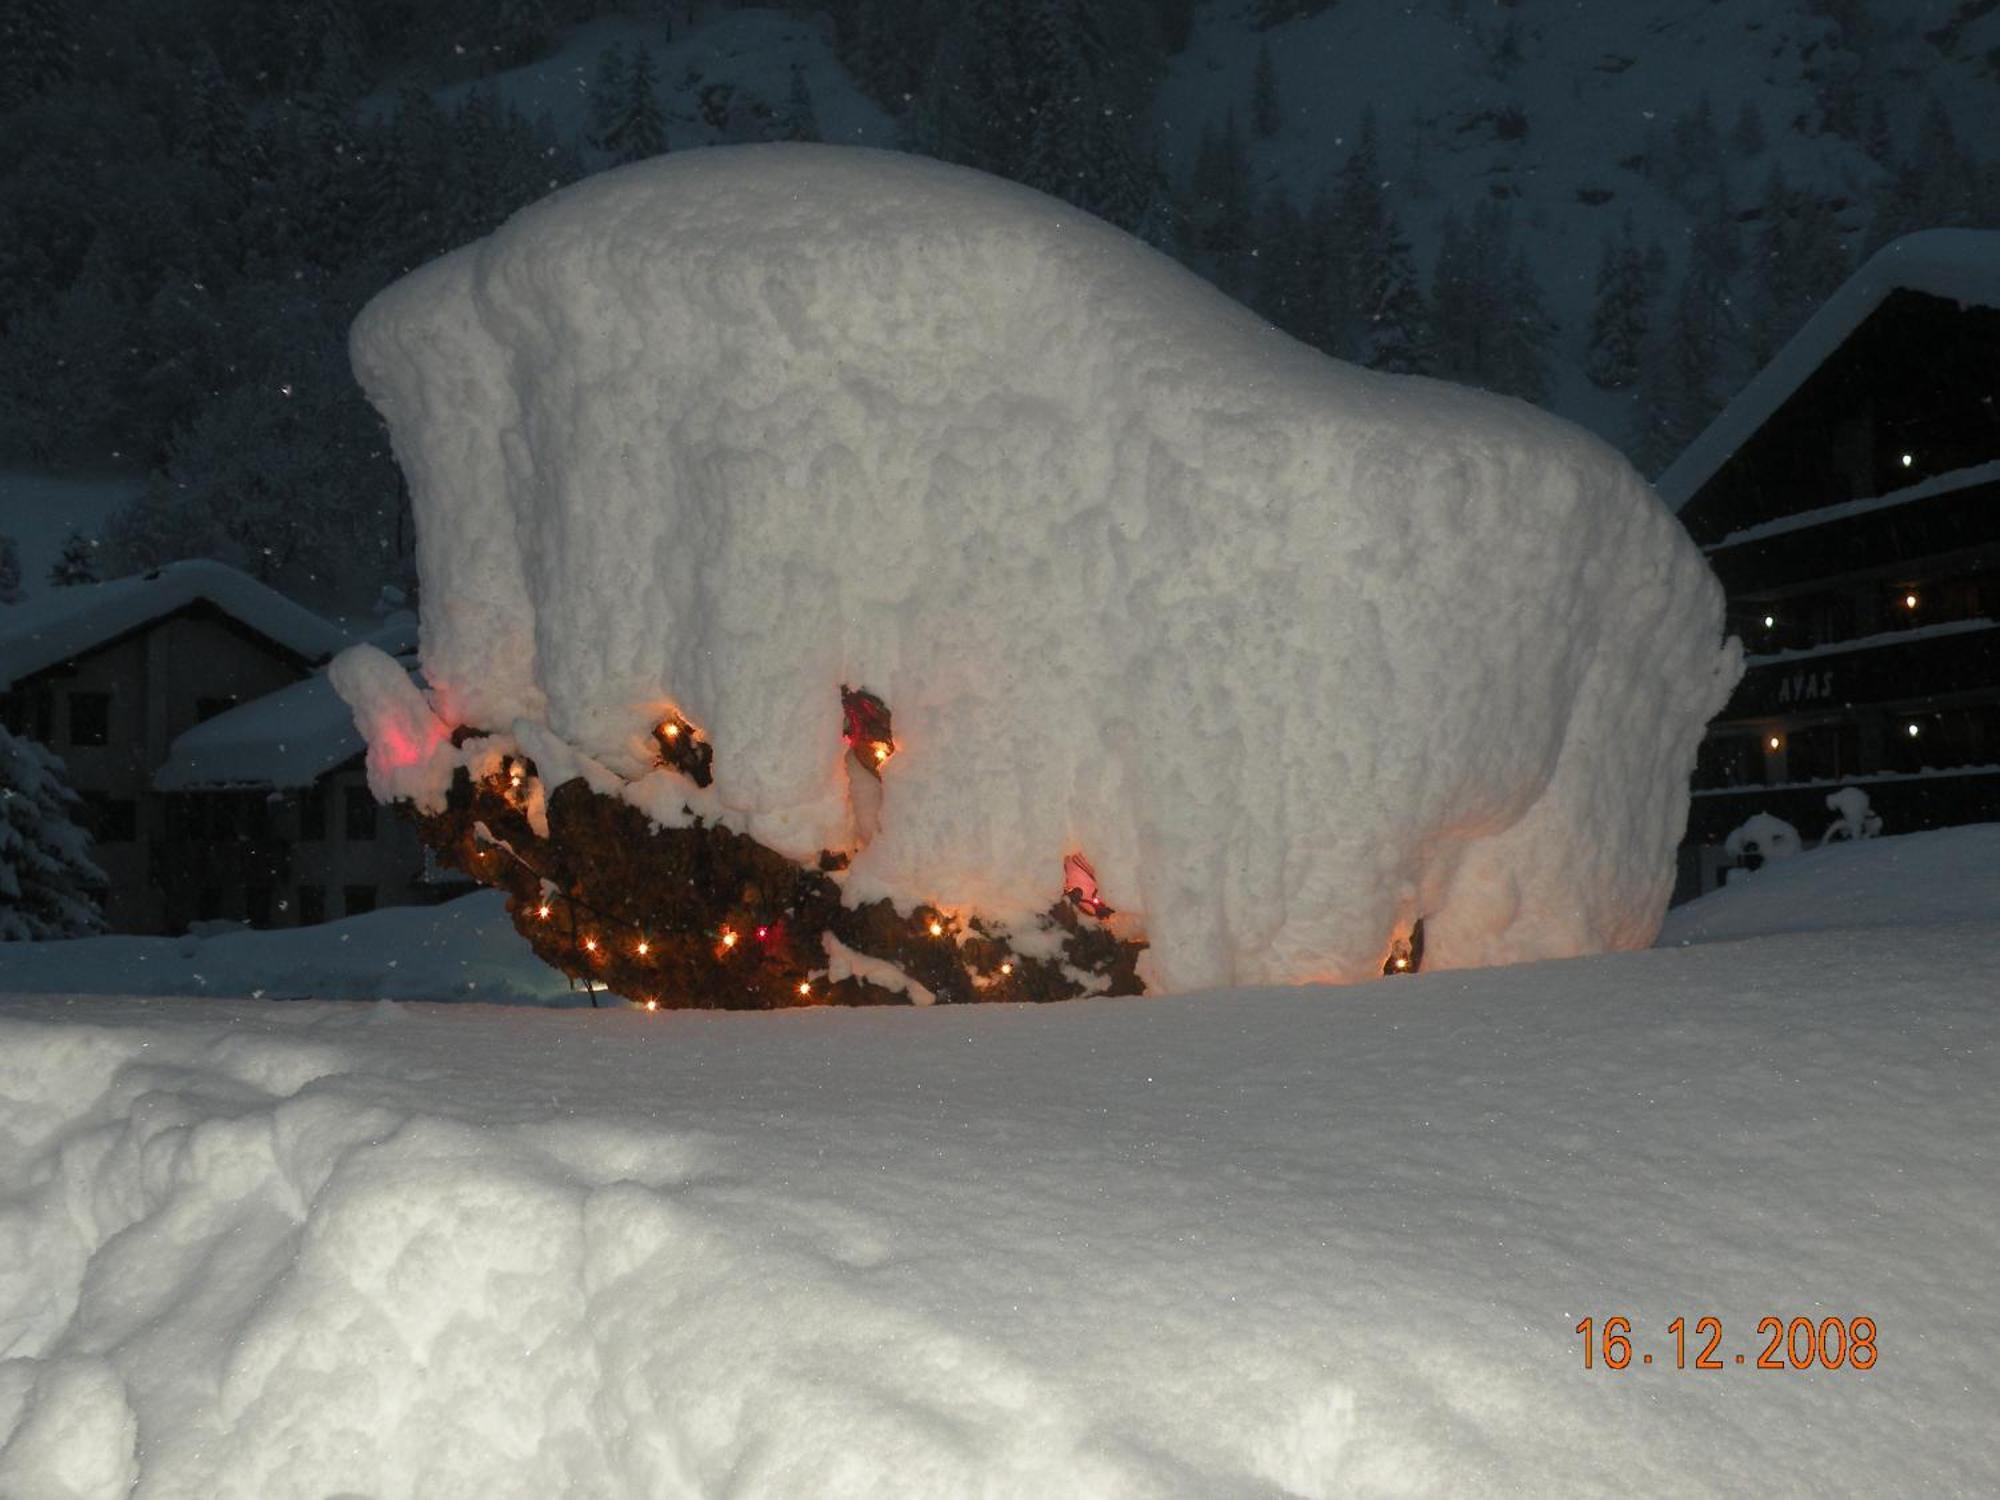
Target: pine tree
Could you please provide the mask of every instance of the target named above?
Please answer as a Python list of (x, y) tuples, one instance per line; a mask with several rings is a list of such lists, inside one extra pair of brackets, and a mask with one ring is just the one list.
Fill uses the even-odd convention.
[(622, 47), (614, 41), (600, 51), (586, 95), (587, 143), (595, 149), (609, 151), (612, 134), (623, 111), (629, 76)]
[(1700, 274), (1692, 269), (1684, 277), (1661, 334), (1650, 351), (1633, 413), (1628, 451), (1634, 463), (1649, 476), (1657, 476), (1704, 430), (1721, 405), (1714, 369), (1715, 346), (1710, 331), (1713, 319), (1709, 293), (1702, 288)]
[(50, 568), (47, 581), (51, 586), (63, 587), (100, 582), (96, 555), (97, 542), (80, 531), (72, 531), (65, 540), (59, 555)]
[(1221, 132), (1205, 126), (1202, 142), (1197, 151), (1191, 183), (1192, 209), (1196, 248), (1205, 256), (1212, 280), (1230, 292), (1242, 286), (1251, 232), (1251, 185), (1247, 151), (1233, 109), (1227, 112)]
[(107, 882), (91, 859), (88, 836), (73, 819), (80, 800), (63, 780), (61, 762), (45, 748), (0, 726), (0, 941), (35, 941), (87, 936), (105, 930), (98, 897)]
[(1313, 271), (1306, 220), (1281, 186), (1275, 188), (1260, 214), (1257, 236), (1257, 281), (1254, 306), (1277, 327), (1303, 341), (1311, 342), (1315, 332), (1308, 314), (1314, 300), (1309, 284)]
[(1339, 356), (1366, 360), (1371, 304), (1390, 279), (1387, 201), (1382, 187), (1376, 119), (1371, 107), (1362, 114), (1355, 143), (1338, 173), (1334, 196), (1335, 211), (1330, 223), (1333, 272), (1328, 293), (1331, 318), (1326, 348)]
[(1490, 389), (1538, 404), (1547, 402), (1551, 378), (1548, 356), (1556, 325), (1546, 309), (1538, 281), (1525, 251), (1517, 250), (1508, 258), (1501, 286), (1503, 316), (1488, 384)]
[(230, 179), (247, 170), (250, 134), (241, 99), (223, 73), (212, 49), (203, 45), (189, 69), (187, 130), (182, 145), (187, 154)]
[(9, 112), (74, 74), (77, 46), (72, 33), (71, 11), (65, 0), (10, 0), (0, 7), (0, 113)]
[(1548, 351), (1554, 328), (1526, 255), (1512, 247), (1510, 221), (1499, 203), (1483, 203), (1476, 209), (1469, 229), (1455, 214), (1447, 214), (1441, 229), (1441, 248), (1433, 276), (1430, 362), (1435, 373), (1531, 401), (1545, 400), (1549, 382)]
[(1766, 147), (1766, 138), (1762, 115), (1754, 101), (1745, 101), (1730, 134), (1730, 144), (1738, 156), (1752, 158), (1762, 154)]
[(793, 63), (787, 99), (779, 121), (778, 139), (791, 141), (818, 142), (821, 137), (814, 104), (803, 68), (799, 63)]
[(1253, 71), (1249, 107), (1252, 133), (1259, 139), (1269, 139), (1277, 135), (1283, 124), (1283, 113), (1277, 73), (1268, 42), (1260, 45)]
[(668, 151), (665, 115), (657, 94), (657, 73), (648, 49), (642, 43), (636, 50), (627, 74), (619, 110), (603, 142), (616, 166), (651, 158)]
[(1816, 194), (1791, 189), (1780, 171), (1774, 169), (1767, 181), (1760, 216), (1761, 225), (1754, 252), (1749, 345), (1753, 364), (1763, 365), (1847, 277), (1849, 270), (1848, 254), (1832, 211)]
[(502, 68), (517, 67), (536, 60), (548, 53), (554, 33), (550, 16), (542, 0), (497, 0), (497, 6), (488, 30), (488, 47), (496, 65)]
[(1630, 388), (1639, 377), (1649, 327), (1653, 289), (1629, 214), (1616, 241), (1607, 237), (1602, 249), (1590, 319), (1585, 364), (1587, 376), (1601, 389), (1616, 391)]
[(11, 535), (0, 534), (0, 606), (14, 605), (20, 602), (22, 595), (22, 573), (17, 542)]
[(1430, 373), (1428, 312), (1409, 246), (1394, 213), (1386, 210), (1375, 241), (1359, 260), (1354, 287), (1359, 299), (1361, 346), (1357, 355), (1367, 367), (1394, 373)]
[(1878, 95), (1872, 99), (1863, 135), (1863, 145), (1873, 161), (1885, 168), (1891, 167), (1895, 157), (1895, 142), (1893, 129), (1884, 100)]

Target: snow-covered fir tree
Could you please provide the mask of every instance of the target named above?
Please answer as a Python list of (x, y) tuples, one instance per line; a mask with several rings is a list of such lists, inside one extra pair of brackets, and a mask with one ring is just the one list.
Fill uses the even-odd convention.
[(657, 70), (649, 50), (642, 43), (635, 51), (628, 68), (617, 108), (602, 138), (603, 147), (616, 165), (647, 159), (665, 152), (669, 147), (664, 110), (659, 99)]
[(1241, 289), (1246, 279), (1246, 262), (1251, 245), (1252, 183), (1247, 148), (1233, 109), (1226, 112), (1221, 130), (1206, 126), (1196, 152), (1190, 177), (1188, 217), (1193, 245), (1213, 279), (1227, 290)]
[(1435, 373), (1531, 401), (1545, 400), (1550, 379), (1548, 357), (1554, 330), (1530, 263), (1512, 241), (1512, 224), (1503, 205), (1490, 201), (1476, 206), (1469, 226), (1454, 213), (1445, 218), (1433, 281), (1430, 314), (1430, 365)]
[(90, 839), (73, 817), (81, 802), (63, 778), (61, 762), (45, 748), (0, 726), (0, 941), (35, 941), (88, 936), (105, 929), (98, 899), (106, 879), (90, 857)]
[(1593, 297), (1585, 361), (1587, 375), (1599, 388), (1614, 391), (1629, 389), (1638, 379), (1650, 325), (1654, 288), (1630, 215), (1626, 216), (1617, 240), (1607, 238), (1603, 244)]
[(1754, 101), (1746, 101), (1742, 106), (1730, 133), (1730, 145), (1738, 156), (1745, 159), (1755, 158), (1763, 153), (1766, 147), (1766, 137), (1762, 114)]
[(96, 555), (98, 543), (80, 531), (72, 531), (65, 540), (58, 556), (51, 566), (47, 581), (51, 586), (64, 587), (101, 581)]
[(1267, 42), (1260, 46), (1253, 69), (1249, 107), (1252, 133), (1259, 139), (1269, 139), (1277, 135), (1283, 124), (1283, 110), (1276, 68)]
[(786, 101), (777, 121), (777, 139), (810, 142), (821, 140), (821, 135), (814, 103), (803, 67), (793, 63)]
[(11, 535), (0, 533), (0, 607), (19, 603), (22, 596), (22, 571), (16, 539)]
[(10, 110), (70, 77), (75, 69), (77, 42), (73, 29), (77, 13), (63, 0), (10, 0), (0, 7), (0, 113)]
[(629, 76), (623, 47), (614, 41), (599, 51), (586, 93), (587, 144), (598, 150), (609, 150), (609, 138), (624, 108)]
[(1765, 185), (1751, 262), (1752, 284), (1748, 337), (1751, 362), (1758, 367), (1766, 362), (1847, 277), (1852, 267), (1840, 227), (1830, 207), (1816, 194), (1793, 189), (1775, 167)]

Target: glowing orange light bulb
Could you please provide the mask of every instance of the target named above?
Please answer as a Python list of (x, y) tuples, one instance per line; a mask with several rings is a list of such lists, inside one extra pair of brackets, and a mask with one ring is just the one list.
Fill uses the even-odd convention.
[(659, 1007), (659, 1003), (657, 999), (648, 999), (645, 1003), (645, 1008), (650, 1011), (656, 1011)]
[(650, 944), (643, 938), (638, 942), (636, 951), (642, 957), (646, 956), (650, 951)]
[(1409, 960), (1404, 957), (1397, 957), (1394, 961), (1394, 967), (1399, 971), (1408, 969), (1409, 965)]
[(545, 919), (549, 917), (551, 913), (551, 908), (545, 903), (538, 906), (536, 910), (537, 917), (541, 919)]
[(678, 724), (670, 722), (662, 725), (661, 732), (668, 739), (677, 739), (681, 731)]
[(738, 943), (738, 936), (733, 930), (725, 929), (721, 935), (722, 945), (727, 949), (733, 949)]
[(932, 920), (929, 925), (929, 932), (933, 937), (941, 936), (945, 930), (943, 925), (940, 921)]
[(890, 753), (889, 747), (885, 744), (878, 742), (872, 748), (874, 759), (879, 763), (886, 761)]
[(597, 940), (593, 937), (587, 937), (584, 941), (584, 946), (587, 951), (594, 953), (597, 949), (598, 945)]
[(809, 981), (801, 981), (797, 987), (797, 991), (801, 996), (811, 994), (811, 985)]
[(1011, 975), (1013, 971), (1013, 966), (1011, 962), (1004, 962), (1000, 967), (1000, 971), (1003, 976)]
[(1769, 737), (1767, 743), (1770, 750), (1775, 751), (1779, 749), (1781, 744), (1781, 740), (1778, 736), (1774, 735)]
[(1906, 608), (1914, 609), (1918, 606), (1919, 600), (1917, 594), (1910, 593), (1905, 596), (1904, 601)]

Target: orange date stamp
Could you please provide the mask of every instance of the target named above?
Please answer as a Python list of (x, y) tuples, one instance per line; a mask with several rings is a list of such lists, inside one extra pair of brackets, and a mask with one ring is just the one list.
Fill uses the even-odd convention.
[[(1690, 1325), (1685, 1317), (1675, 1317), (1668, 1325), (1673, 1369), (1705, 1371), (1739, 1367), (1769, 1370), (1847, 1369), (1865, 1372), (1874, 1368), (1878, 1359), (1876, 1323), (1867, 1316), (1786, 1319), (1770, 1315), (1758, 1321), (1757, 1332), (1762, 1345), (1751, 1361), (1749, 1349), (1725, 1358), (1723, 1322), (1719, 1317), (1703, 1316)], [(1635, 1351), (1630, 1319), (1616, 1315), (1601, 1322), (1586, 1316), (1573, 1330), (1582, 1338), (1583, 1368), (1618, 1371), (1657, 1364), (1653, 1351)], [(1663, 1347), (1659, 1362), (1664, 1368), (1667, 1352)]]

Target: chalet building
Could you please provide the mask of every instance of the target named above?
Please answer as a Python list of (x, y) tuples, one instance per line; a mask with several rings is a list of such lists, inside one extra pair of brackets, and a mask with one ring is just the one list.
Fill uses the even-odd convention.
[(1892, 833), (2000, 818), (2000, 232), (1938, 230), (1899, 239), (1869, 260), (1657, 482), (1726, 588), (1729, 629), (1745, 642), (1748, 670), (1701, 747), (1683, 862), (1683, 895), (1706, 850), (1759, 810), (1778, 815), (1814, 841), (1834, 819), (1825, 799), (1838, 786), (1861, 786)]
[(177, 934), (199, 920), (235, 920), (259, 927), (300, 925), (433, 897), (414, 830), (376, 805), (366, 786), (360, 738), (320, 668), (349, 638), (344, 631), (235, 569), (193, 560), (113, 582), (58, 589), (0, 612), (0, 722), (45, 744), (64, 760), (67, 779), (84, 800), (95, 843), (93, 856), (111, 882), (104, 909), (112, 931)]

